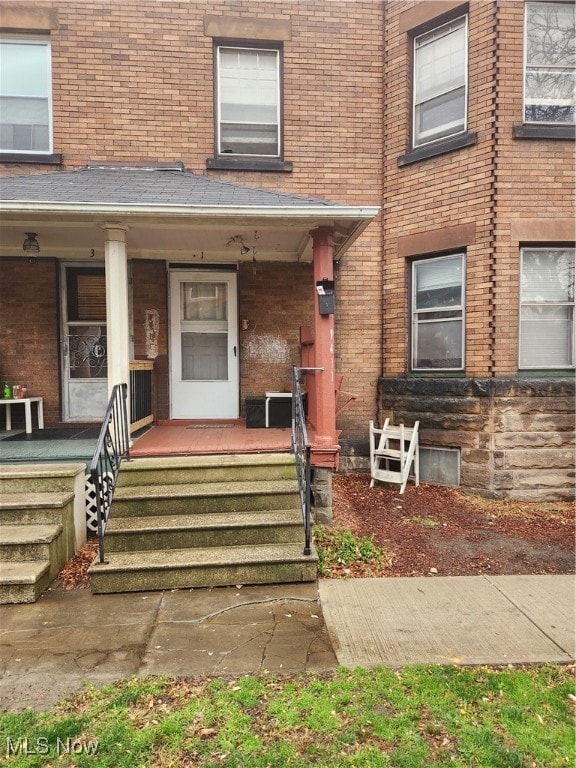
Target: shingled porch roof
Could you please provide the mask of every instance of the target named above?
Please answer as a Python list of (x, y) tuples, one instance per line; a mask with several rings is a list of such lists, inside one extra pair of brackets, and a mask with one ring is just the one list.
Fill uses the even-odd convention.
[[(1, 255), (21, 252), (22, 234), (28, 226), (39, 235), (42, 255), (55, 255), (64, 248), (83, 249), (94, 239), (94, 227), (112, 219), (127, 223), (129, 230), (128, 242), (135, 256), (153, 256), (165, 251), (200, 250), (209, 258), (220, 260), (233, 257), (226, 241), (238, 234), (249, 245), (256, 231), (260, 258), (304, 259), (310, 256), (308, 233), (318, 226), (334, 227), (336, 257), (347, 249), (379, 212), (377, 206), (352, 206), (322, 199), (231, 183), (186, 171), (180, 164), (167, 166), (155, 165), (137, 167), (95, 164), (82, 169), (4, 177), (0, 184), (0, 205), (3, 233)], [(189, 239), (185, 248), (182, 241), (185, 231)], [(92, 229), (91, 239), (84, 230)]]

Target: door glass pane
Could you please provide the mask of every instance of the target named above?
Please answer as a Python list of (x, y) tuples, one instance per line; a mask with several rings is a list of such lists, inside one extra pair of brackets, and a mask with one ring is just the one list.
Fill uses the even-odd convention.
[(227, 284), (223, 282), (183, 282), (181, 286), (181, 319), (187, 321), (226, 320), (228, 299), (227, 292)]
[(205, 380), (228, 380), (228, 372), (227, 333), (207, 333), (185, 332), (181, 335), (182, 381)]
[(106, 327), (102, 325), (68, 325), (69, 379), (105, 379), (107, 375), (107, 346)]

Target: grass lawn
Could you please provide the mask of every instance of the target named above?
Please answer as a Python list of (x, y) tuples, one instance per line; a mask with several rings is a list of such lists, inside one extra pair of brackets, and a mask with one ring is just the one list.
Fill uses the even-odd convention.
[(395, 671), (387, 668), (346, 670), (338, 668), (334, 673), (276, 678), (247, 676), (235, 679), (132, 678), (98, 690), (90, 688), (44, 713), (0, 714), (0, 764), (12, 767), (69, 766), (124, 768), (192, 768), (261, 768), (321, 766), (328, 768), (422, 768), (557, 768), (575, 765), (573, 685), (574, 668), (552, 665), (517, 668), (463, 668), (429, 665)]

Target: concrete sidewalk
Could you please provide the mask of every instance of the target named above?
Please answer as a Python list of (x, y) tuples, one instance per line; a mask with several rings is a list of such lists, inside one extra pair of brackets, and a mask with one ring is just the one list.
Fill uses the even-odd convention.
[(51, 707), (59, 698), (82, 689), (84, 683), (102, 685), (132, 675), (161, 674), (184, 676), (303, 673), (331, 669), (339, 664), (350, 667), (382, 664), (393, 667), (416, 663), (495, 664), (545, 662), (567, 663), (574, 659), (574, 578), (570, 576), (503, 576), (322, 580), (318, 583), (235, 587), (93, 596), (90, 591), (49, 591), (34, 604), (0, 606), (0, 711), (16, 711), (30, 707), (41, 710)]
[(536, 576), (480, 576), (333, 580), (319, 581), (319, 591), (324, 617), (339, 663), (345, 667), (384, 665), (395, 667), (418, 663), (499, 665), (544, 662), (568, 663), (575, 659), (575, 579), (571, 575)]

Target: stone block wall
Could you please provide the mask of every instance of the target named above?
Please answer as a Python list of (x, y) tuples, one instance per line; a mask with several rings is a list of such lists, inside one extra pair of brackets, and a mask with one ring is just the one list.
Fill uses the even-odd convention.
[(399, 379), (381, 378), (378, 385), (379, 421), (390, 418), (392, 422), (410, 425), (420, 420), (420, 445), (461, 449), (461, 484), (464, 489), (490, 497), (541, 501), (574, 498), (575, 457), (574, 412), (575, 382), (572, 378), (444, 379)]

